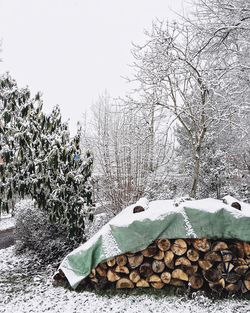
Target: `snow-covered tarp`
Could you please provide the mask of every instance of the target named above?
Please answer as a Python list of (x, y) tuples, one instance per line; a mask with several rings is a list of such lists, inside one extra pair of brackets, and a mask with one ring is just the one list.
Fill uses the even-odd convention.
[(97, 232), (93, 237), (66, 256), (59, 267), (63, 272), (67, 278), (72, 288), (76, 288), (82, 279), (84, 279), (91, 271), (95, 267), (100, 263), (108, 259), (127, 252), (136, 252), (144, 249), (155, 240), (158, 238), (203, 238), (236, 239), (244, 241), (250, 241), (250, 204), (241, 203), (241, 211), (238, 210), (224, 203), (220, 200), (210, 199), (183, 201), (176, 207), (173, 200), (162, 200), (150, 202), (147, 210), (137, 213), (133, 213), (133, 209), (135, 205), (130, 206), (125, 209)]

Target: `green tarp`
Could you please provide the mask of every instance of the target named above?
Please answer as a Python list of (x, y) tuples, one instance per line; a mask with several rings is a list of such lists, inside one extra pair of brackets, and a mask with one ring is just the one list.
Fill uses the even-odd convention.
[(146, 211), (133, 214), (134, 205), (125, 209), (108, 223), (88, 241), (67, 255), (59, 267), (64, 273), (72, 287), (76, 288), (82, 279), (90, 273), (92, 268), (96, 267), (100, 262), (123, 253), (140, 251), (145, 248), (153, 241), (158, 238), (213, 238), (228, 239), (232, 238), (245, 241), (250, 241), (250, 205), (242, 204), (242, 212), (226, 204), (219, 200), (211, 199), (202, 199), (204, 200), (189, 201), (183, 202), (177, 208), (172, 200), (167, 200), (153, 201), (149, 203), (149, 207)]

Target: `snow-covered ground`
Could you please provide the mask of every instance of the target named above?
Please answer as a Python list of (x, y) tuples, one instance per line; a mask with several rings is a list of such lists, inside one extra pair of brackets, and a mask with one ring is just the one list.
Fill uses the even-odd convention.
[(15, 225), (15, 221), (14, 217), (9, 216), (11, 215), (6, 215), (1, 217), (0, 218), (0, 231), (7, 230), (5, 229), (13, 228)]
[(0, 312), (2, 313), (57, 312), (63, 313), (84, 312), (88, 313), (109, 312), (116, 313), (129, 312), (133, 313), (146, 312), (163, 313), (161, 312), (188, 313), (213, 313), (217, 312), (224, 313), (245, 313), (250, 312), (250, 302), (246, 300), (233, 299), (213, 300), (203, 295), (197, 295), (190, 298), (181, 296), (168, 296), (160, 290), (157, 297), (157, 290), (151, 294), (147, 294), (149, 290), (139, 293), (134, 291), (106, 292), (99, 293), (87, 291), (79, 292), (69, 290), (62, 287), (53, 287), (51, 277), (53, 269), (49, 267), (40, 271), (30, 266), (31, 255), (19, 256), (14, 256), (14, 246), (6, 249), (0, 250)]

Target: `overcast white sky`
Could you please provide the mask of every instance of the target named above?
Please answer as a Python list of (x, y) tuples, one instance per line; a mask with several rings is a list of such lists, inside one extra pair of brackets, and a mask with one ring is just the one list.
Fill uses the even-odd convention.
[(76, 121), (81, 119), (82, 112), (89, 109), (91, 105), (105, 89), (114, 97), (123, 96), (128, 85), (121, 76), (128, 76), (130, 71), (128, 64), (133, 63), (130, 51), (132, 47), (131, 42), (139, 43), (143, 42), (143, 30), (151, 27), (152, 20), (156, 18), (176, 18), (171, 9), (180, 13), (183, 9), (182, 0), (0, 0), (0, 37), (2, 41), (2, 47), (0, 67), (0, 74), (8, 70), (21, 86), (29, 86), (32, 92), (42, 91), (45, 111), (50, 111), (54, 105), (59, 104), (61, 109), (64, 120), (70, 119), (71, 130), (75, 130)]

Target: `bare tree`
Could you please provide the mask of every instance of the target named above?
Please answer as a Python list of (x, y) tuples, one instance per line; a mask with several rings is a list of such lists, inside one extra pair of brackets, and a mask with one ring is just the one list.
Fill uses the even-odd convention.
[[(170, 24), (162, 22), (153, 23), (153, 25), (151, 33), (147, 32), (147, 40), (144, 46), (136, 46), (134, 50), (134, 56), (135, 58), (134, 67), (136, 71), (134, 78), (139, 85), (138, 89), (145, 95), (154, 92), (157, 99), (157, 105), (170, 111), (175, 119), (185, 130), (189, 140), (192, 151), (193, 167), (192, 183), (190, 194), (192, 197), (196, 197), (198, 186), (200, 170), (200, 162), (202, 150), (202, 146), (208, 129), (216, 127), (223, 121), (234, 123), (235, 112), (240, 107), (232, 99), (241, 97), (246, 87), (240, 88), (234, 84), (229, 73), (231, 72), (234, 60), (225, 60), (217, 55), (208, 54), (203, 48), (203, 43), (197, 38), (197, 34), (187, 25), (174, 23)], [(148, 106), (150, 102), (142, 101)], [(226, 96), (230, 94), (230, 98)]]
[(106, 93), (97, 102), (94, 107), (94, 113), (92, 131), (89, 137), (93, 149), (95, 149), (95, 171), (97, 175), (99, 184), (98, 199), (104, 206), (115, 214), (127, 205), (136, 201), (143, 196), (153, 197), (155, 192), (153, 185), (162, 185), (168, 173), (167, 169), (173, 148), (170, 139), (166, 130), (162, 131), (162, 127), (157, 118), (159, 114), (152, 107), (150, 112), (135, 111), (132, 107), (128, 108), (117, 101), (112, 100)]

